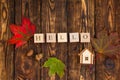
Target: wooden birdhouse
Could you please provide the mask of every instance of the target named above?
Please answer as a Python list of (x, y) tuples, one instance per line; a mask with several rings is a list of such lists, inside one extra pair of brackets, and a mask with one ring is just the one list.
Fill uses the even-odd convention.
[(93, 57), (94, 57), (93, 53), (88, 50), (89, 49), (85, 49), (79, 54), (80, 58), (80, 63), (83, 64), (93, 64)]

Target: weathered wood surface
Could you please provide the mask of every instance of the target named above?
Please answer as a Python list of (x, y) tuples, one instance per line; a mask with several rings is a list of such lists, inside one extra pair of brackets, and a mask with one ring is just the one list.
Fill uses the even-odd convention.
[[(120, 6), (117, 5), (120, 5), (120, 1), (118, 0), (119, 1), (115, 0), (95, 0), (95, 27), (96, 25), (95, 30), (96, 34), (94, 35), (96, 35), (100, 32), (104, 30), (106, 30), (108, 34), (112, 32), (113, 32), (117, 31), (119, 34), (120, 29), (119, 31), (120, 26), (119, 28), (118, 24), (119, 26), (118, 22), (120, 22), (119, 19), (120, 19), (119, 14), (120, 16), (119, 12)], [(116, 54), (117, 59), (113, 60), (115, 63), (115, 67), (113, 69), (109, 70), (104, 66), (104, 62), (103, 62), (105, 59), (105, 57), (103, 57), (99, 58), (103, 61), (97, 60), (96, 63), (96, 80), (119, 80), (120, 78), (117, 76), (120, 76), (120, 70), (119, 72), (120, 68), (119, 63), (120, 63), (119, 56)]]
[[(25, 45), (20, 48), (16, 49), (14, 45), (8, 45), (7, 41), (12, 35), (10, 31), (9, 26), (11, 24), (15, 24), (20, 25), (21, 23), (22, 17), (27, 17), (35, 24), (37, 29), (36, 33), (52, 33), (69, 32), (67, 33), (74, 32), (89, 32), (91, 33), (91, 37), (96, 37), (97, 34), (103, 30), (105, 30), (109, 33), (117, 31), (119, 34), (119, 38), (120, 36), (120, 4), (120, 0), (0, 0), (0, 80), (119, 80), (120, 78), (120, 58), (116, 54), (117, 58), (115, 61), (115, 68), (112, 70), (108, 70), (104, 67), (104, 63), (102, 62), (96, 61), (96, 70), (92, 72), (90, 71), (89, 66), (80, 65), (78, 55), (81, 50), (85, 48), (89, 48), (92, 52), (94, 52), (92, 47), (90, 43), (85, 44), (81, 43), (50, 43), (38, 44), (34, 44), (32, 39)], [(64, 77), (60, 79), (58, 76), (52, 77), (50, 78), (48, 75), (48, 69), (42, 67), (43, 64), (45, 60), (52, 56), (55, 56), (60, 59), (65, 63), (66, 67), (65, 73)], [(43, 54), (43, 58), (40, 61), (36, 60), (35, 56), (39, 54)], [(34, 54), (30, 56), (26, 55), (29, 54), (32, 49)], [(104, 57), (100, 57), (103, 59), (104, 61)], [(94, 69), (94, 64), (93, 67)]]
[(8, 25), (12, 23), (14, 23), (14, 3), (10, 3), (14, 0), (1, 0), (0, 3), (0, 80), (10, 80), (8, 79), (13, 80), (14, 78), (14, 64), (13, 66), (14, 62), (14, 50), (13, 46), (9, 45), (8, 45), (7, 41), (11, 36), (11, 32), (9, 30)]

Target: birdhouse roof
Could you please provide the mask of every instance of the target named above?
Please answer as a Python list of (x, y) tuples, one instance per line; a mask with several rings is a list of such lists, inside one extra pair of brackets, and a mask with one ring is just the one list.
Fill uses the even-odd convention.
[(78, 55), (80, 56), (82, 54), (86, 51), (87, 51), (92, 54), (92, 53), (89, 49), (85, 48), (85, 49), (81, 51)]

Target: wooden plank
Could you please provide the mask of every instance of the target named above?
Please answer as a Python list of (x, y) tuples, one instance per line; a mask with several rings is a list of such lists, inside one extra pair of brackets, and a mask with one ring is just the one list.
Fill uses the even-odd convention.
[[(85, 27), (80, 31), (84, 32), (86, 32), (90, 33), (90, 38), (94, 37), (95, 33), (94, 27), (95, 29), (94, 22), (94, 0), (87, 0), (89, 1), (85, 0), (82, 0), (82, 5), (86, 4), (85, 5), (85, 6), (82, 6), (82, 11), (81, 10), (82, 14), (80, 15), (84, 16), (82, 18), (82, 27)], [(81, 68), (81, 73), (83, 77), (83, 79), (88, 80), (95, 80), (95, 72), (94, 74), (95, 70), (95, 64), (91, 65), (82, 65)], [(94, 54), (94, 53), (91, 42), (89, 43), (84, 43), (82, 44), (83, 48), (87, 48), (88, 49)], [(86, 11), (85, 11), (85, 7), (86, 7)], [(85, 12), (83, 13), (84, 10)], [(83, 21), (86, 20), (85, 22)]]
[[(68, 30), (69, 34), (71, 32), (80, 32), (80, 27), (82, 26), (81, 23), (81, 18), (80, 20), (81, 16), (81, 1), (77, 0), (68, 0), (67, 3), (67, 22)], [(80, 77), (80, 68), (81, 66), (79, 64), (78, 54), (80, 51), (80, 43), (69, 43), (68, 46), (68, 68), (67, 66), (68, 70), (68, 80), (81, 80), (79, 79)]]
[[(41, 8), (42, 6), (41, 11), (41, 16), (40, 14), (41, 18), (42, 22), (41, 20), (42, 31), (45, 35), (46, 31), (46, 29), (49, 25), (49, 21), (48, 16), (49, 15), (48, 10), (48, 0), (42, 0), (42, 2), (41, 6), (42, 4)], [(49, 54), (47, 50), (48, 50), (47, 44), (45, 43), (42, 47), (44, 55), (43, 58), (42, 63), (46, 62), (44, 61), (47, 60)], [(42, 68), (42, 70), (41, 74), (42, 72), (41, 76), (41, 80), (50, 80), (50, 78), (48, 76), (48, 70), (46, 68)]]
[[(22, 11), (21, 7), (22, 3), (21, 5), (21, 0), (15, 0), (15, 23), (16, 25), (20, 25), (21, 23), (21, 17), (22, 19), (21, 13), (21, 9)], [(23, 80), (21, 74), (20, 75), (18, 66), (19, 64), (20, 66), (20, 61), (18, 65), (18, 63), (17, 61), (18, 57), (17, 58), (18, 52), (17, 54), (18, 50), (15, 50), (15, 75), (14, 79), (17, 80), (17, 79), (20, 80), (18, 79)], [(20, 67), (20, 69), (21, 69), (21, 68)], [(16, 63), (16, 62), (17, 62), (17, 63)]]
[[(104, 20), (105, 22), (105, 15), (104, 17), (105, 13), (105, 2), (104, 2), (101, 0), (97, 1), (99, 0), (95, 0), (95, 13), (96, 11), (95, 16), (95, 23), (96, 21), (95, 25), (96, 27), (95, 28), (96, 34), (95, 35), (97, 36), (99, 32), (105, 29), (105, 25), (104, 27), (105, 23)], [(104, 74), (103, 70), (103, 66), (102, 62), (101, 62), (97, 60), (96, 61), (96, 70), (95, 75), (96, 73), (95, 79), (98, 80), (103, 80), (104, 79), (103, 74)]]
[[(69, 5), (68, 10), (68, 23), (69, 29), (68, 27), (68, 32), (89, 32), (91, 33), (91, 37), (95, 36), (94, 35), (94, 0), (90, 1), (83, 0), (79, 1), (75, 0), (77, 1), (67, 1), (69, 2), (68, 5)], [(81, 53), (79, 52), (83, 50), (81, 49), (87, 48), (91, 50), (92, 52), (92, 48), (90, 43), (83, 44), (79, 44), (71, 43), (69, 45), (69, 61), (71, 61), (67, 63), (69, 63), (69, 79), (72, 80), (79, 80), (83, 79), (88, 80), (86, 79), (93, 80), (94, 80), (94, 75), (93, 73), (91, 77), (90, 70), (89, 66), (78, 65), (80, 64), (78, 60), (79, 60), (79, 57), (77, 61), (76, 57), (77, 58), (78, 53)]]
[[(58, 33), (62, 33), (67, 32), (67, 14), (66, 16), (67, 10), (66, 12), (67, 4), (67, 0), (56, 0), (55, 3), (56, 16), (55, 25), (56, 28)], [(67, 48), (68, 43), (58, 43), (56, 47), (57, 49), (56, 54), (57, 52), (56, 57), (58, 58), (64, 62), (66, 66), (65, 75), (64, 74), (63, 78), (60, 79), (57, 75), (56, 80), (68, 80), (68, 57), (67, 59), (68, 55), (67, 50), (68, 46)]]
[[(107, 27), (107, 31), (110, 35), (111, 32), (115, 32), (116, 31), (115, 20), (115, 1), (113, 0), (110, 0), (106, 1), (107, 6), (106, 4), (105, 17), (106, 15), (105, 20), (106, 20), (105, 25)], [(117, 60), (112, 60), (115, 62), (115, 66), (114, 69), (109, 70), (107, 68), (103, 68), (104, 72), (103, 76), (101, 77), (105, 77), (103, 78), (107, 80), (108, 79), (114, 80), (118, 80), (116, 79), (117, 75), (116, 77), (117, 72), (115, 72), (119, 70), (117, 69), (119, 69), (117, 65), (118, 65), (119, 61), (118, 57), (117, 56), (116, 54)], [(115, 71), (113, 72), (111, 72), (111, 70)], [(106, 60), (106, 59), (105, 58), (105, 60)]]
[[(115, 19), (114, 17), (115, 21), (115, 29), (116, 27), (115, 31), (117, 31), (119, 36), (119, 40), (120, 38), (120, 24), (119, 26), (120, 20), (120, 0), (117, 0), (115, 1), (114, 2), (115, 15)], [(120, 73), (119, 75), (120, 71), (120, 60), (119, 56), (116, 55), (117, 58), (115, 63), (116, 65), (114, 72), (115, 70), (115, 73), (112, 73), (115, 75), (115, 79), (117, 80), (120, 79)], [(118, 44), (119, 46), (120, 44), (120, 43)], [(118, 53), (119, 55), (120, 53), (120, 52)]]
[[(39, 73), (38, 75), (40, 69), (38, 64), (40, 63), (38, 62), (37, 62), (35, 58), (36, 54), (38, 54), (38, 51), (36, 50), (37, 46), (34, 45), (33, 36), (30, 41), (25, 45), (22, 45), (24, 46), (20, 48), (15, 52), (17, 53), (16, 58), (16, 79), (22, 79), (22, 80), (26, 79), (39, 80), (40, 78), (39, 74), (40, 75)], [(18, 1), (16, 2), (20, 4), (19, 10), (20, 8), (20, 12), (18, 13), (20, 17), (19, 17), (21, 21), (21, 17), (25, 17), (29, 18), (32, 22), (34, 24), (39, 27), (39, 17), (40, 19), (39, 15), (40, 15), (38, 11), (40, 11), (39, 4), (40, 4), (38, 0), (33, 0), (35, 1), (29, 0), (21, 0), (23, 1)], [(33, 55), (29, 56), (27, 56), (27, 53), (28, 55), (30, 50), (33, 50)], [(16, 22), (18, 20), (17, 18)], [(19, 22), (21, 22), (20, 20)], [(39, 70), (37, 70), (38, 68)]]
[[(41, 7), (42, 11), (41, 17), (42, 21), (42, 25), (41, 25), (43, 28), (42, 27), (43, 33), (52, 33), (56, 32), (55, 22), (56, 18), (56, 6), (54, 5), (56, 5), (55, 1), (51, 0), (42, 0), (42, 9)], [(44, 50), (43, 52), (44, 54), (43, 61), (44, 63), (46, 59), (47, 60), (50, 56), (56, 55), (56, 44), (54, 43), (46, 43), (44, 44), (42, 49)], [(51, 79), (50, 78), (48, 75), (48, 70), (45, 68), (43, 68), (42, 71), (42, 79), (44, 80), (52, 80), (56, 79), (51, 77)]]
[[(33, 0), (35, 1), (31, 0), (29, 2), (30, 6), (29, 4), (30, 8), (29, 9), (30, 18), (33, 24), (34, 23), (36, 26), (36, 33), (41, 33), (42, 32), (41, 19), (41, 5), (42, 7), (41, 2), (40, 0)], [(36, 73), (36, 77), (35, 75), (36, 79), (37, 80), (41, 80), (42, 79), (41, 76), (41, 70), (42, 66), (43, 66), (41, 61), (37, 60), (39, 61), (35, 60), (37, 61), (36, 65), (37, 64), (35, 71)], [(36, 46), (33, 46), (35, 51), (35, 55), (43, 54), (42, 49), (42, 44), (32, 44)], [(31, 46), (32, 46), (32, 45), (31, 44)]]
[[(15, 74), (15, 59), (14, 52), (15, 54), (14, 50), (14, 46), (12, 45), (6, 44), (6, 56), (5, 54), (6, 59), (6, 63), (7, 69), (6, 67), (7, 73), (7, 80), (14, 80)], [(14, 21), (15, 17), (15, 13), (14, 8), (15, 10), (14, 5), (14, 0), (8, 0), (7, 3), (8, 1), (7, 5), (8, 3), (8, 16), (9, 14), (8, 19), (7, 33), (6, 37), (8, 37), (8, 39), (11, 38), (12, 35), (10, 30), (9, 27), (10, 25), (15, 23), (15, 19)], [(6, 41), (6, 43), (7, 43), (7, 42)]]
[[(7, 32), (6, 27), (7, 29), (8, 15), (8, 6), (6, 0), (2, 0), (1, 2), (0, 0), (0, 9), (1, 13), (0, 17), (1, 21), (0, 22), (1, 23), (0, 30), (1, 28), (0, 37), (0, 54), (1, 52), (0, 57), (0, 80), (7, 80), (7, 72), (5, 67), (6, 67), (5, 55), (6, 53), (5, 54), (5, 49), (4, 48), (6, 43), (4, 41), (6, 40), (5, 36), (6, 34), (5, 33)], [(4, 42), (4, 43), (3, 44), (3, 42)]]
[[(94, 32), (94, 0), (88, 0), (90, 1), (84, 0), (82, 0), (81, 3), (81, 18), (82, 24), (80, 28), (81, 32), (85, 32), (90, 33), (90, 37), (93, 37), (95, 33)], [(94, 80), (95, 76), (94, 78), (94, 73), (93, 68), (95, 67), (94, 64), (92, 65), (81, 65), (80, 72), (81, 76), (80, 74), (80, 79), (82, 76), (82, 79), (89, 80)], [(93, 51), (91, 43), (81, 43), (82, 47), (81, 45), (80, 50), (81, 52), (84, 48), (88, 48), (92, 53)]]
[[(96, 23), (95, 24), (96, 28), (95, 26), (96, 36), (97, 36), (99, 32), (100, 32), (105, 29), (106, 29), (106, 26), (104, 26), (105, 24), (105, 19), (106, 21), (104, 14), (105, 16), (105, 7), (106, 9), (105, 5), (106, 6), (105, 2), (106, 4), (105, 0), (104, 3), (102, 0), (96, 1), (98, 0), (95, 0), (95, 13), (96, 11), (95, 16), (95, 21)], [(102, 57), (98, 60), (97, 58), (96, 61), (96, 70), (95, 75), (96, 73), (95, 79), (99, 80), (104, 79), (105, 79), (104, 74), (103, 68), (104, 66), (102, 63), (103, 57)]]
[[(114, 5), (112, 5), (114, 10), (113, 14), (114, 12), (113, 16), (114, 14), (114, 25), (113, 28), (114, 26), (113, 30), (117, 32), (120, 40), (120, 24), (119, 26), (120, 20), (120, 0), (116, 1), (115, 0), (112, 4)], [(116, 53), (116, 57), (117, 57), (115, 61), (115, 64), (114, 73), (110, 74), (114, 77), (115, 80), (117, 79), (120, 79), (120, 75), (119, 77), (118, 75), (120, 71), (120, 62), (119, 64), (120, 60), (120, 55), (119, 57), (120, 52), (119, 50), (118, 55)], [(118, 46), (120, 44), (119, 42)]]
[(11, 14), (12, 9), (9, 9), (9, 7), (13, 7), (14, 9), (13, 5), (14, 7), (14, 4), (8, 4), (9, 1), (7, 0), (1, 0), (0, 3), (0, 30), (1, 28), (0, 33), (0, 54), (1, 52), (0, 57), (0, 80), (6, 80), (10, 79), (8, 80), (13, 80), (13, 70), (14, 72), (13, 68), (13, 64), (14, 66), (13, 61), (13, 47), (9, 46), (7, 42), (7, 41), (11, 35), (10, 30), (9, 32), (9, 27), (8, 25), (13, 22), (15, 22), (11, 19), (10, 18), (10, 17), (14, 17), (14, 14)]
[[(115, 5), (116, 1), (118, 4), (117, 0), (108, 0), (103, 2), (103, 0), (96, 0), (95, 8), (96, 14), (96, 20), (95, 18), (96, 26), (95, 24), (96, 28), (96, 35), (100, 32), (104, 30), (107, 31), (108, 35), (109, 34), (112, 32), (118, 31), (116, 30), (117, 26), (115, 26), (117, 21), (119, 20), (115, 19), (118, 17), (116, 15), (115, 17), (116, 6), (115, 8), (116, 4)], [(97, 60), (96, 63), (96, 79), (99, 80), (105, 79), (106, 80), (110, 79), (113, 80), (117, 80), (116, 76), (118, 73), (119, 72), (115, 72), (119, 70), (119, 66), (118, 65), (119, 61), (118, 57), (115, 61), (115, 68), (111, 70), (109, 70), (105, 67), (104, 66), (103, 62), (105, 59), (104, 57), (100, 57), (100, 60)], [(117, 58), (117, 55), (116, 56)]]

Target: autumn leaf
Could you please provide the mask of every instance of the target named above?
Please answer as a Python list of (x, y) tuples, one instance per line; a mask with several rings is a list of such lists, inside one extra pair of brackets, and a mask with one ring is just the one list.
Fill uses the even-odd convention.
[(100, 53), (105, 56), (106, 55), (112, 57), (114, 57), (115, 54), (113, 53), (118, 53), (120, 50), (120, 42), (119, 44), (120, 40), (118, 36), (118, 33), (116, 32), (112, 33), (109, 35), (106, 34), (108, 33), (102, 32), (98, 34), (100, 35), (97, 36), (97, 38), (92, 38), (92, 44), (94, 48), (94, 50), (98, 53)]
[(52, 76), (56, 74), (61, 78), (63, 77), (65, 68), (65, 64), (60, 60), (54, 57), (51, 58), (50, 58), (44, 63), (43, 67), (49, 67), (49, 76)]
[(35, 31), (35, 25), (31, 23), (29, 19), (27, 18), (23, 18), (22, 21), (22, 25), (20, 26), (18, 26), (14, 24), (10, 25), (10, 28), (11, 32), (15, 35), (9, 40), (7, 41), (11, 44), (16, 44), (16, 48), (17, 48), (25, 44), (25, 42), (26, 44), (28, 40), (34, 35)]

